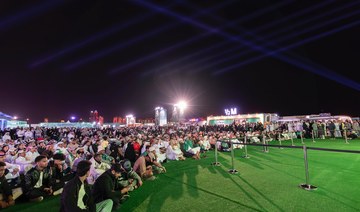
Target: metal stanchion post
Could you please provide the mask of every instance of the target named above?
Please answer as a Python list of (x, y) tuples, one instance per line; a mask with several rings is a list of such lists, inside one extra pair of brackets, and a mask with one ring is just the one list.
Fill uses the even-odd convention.
[(238, 172), (234, 167), (234, 155), (233, 146), (233, 142), (231, 142), (231, 152), (232, 166), (232, 170), (231, 168), (228, 172), (232, 174), (238, 174)]
[(349, 144), (346, 132), (346, 128), (344, 131), (344, 135), (346, 144)]
[[(291, 133), (291, 138), (292, 146), (295, 146), (293, 141), (293, 137)], [(289, 136), (289, 133), (288, 134)]]
[(214, 162), (210, 165), (217, 166), (221, 166), (221, 164), (222, 163), (218, 162), (218, 157), (217, 146), (217, 142), (216, 140), (215, 147), (215, 162)]
[(304, 138), (302, 134), (302, 131), (300, 131), (301, 144), (304, 144)]
[[(265, 135), (263, 135), (262, 140), (263, 145), (266, 145), (266, 140)], [(263, 146), (263, 152), (268, 153), (268, 149), (267, 146)]]
[(312, 130), (312, 139), (315, 144), (315, 141), (314, 136), (315, 138), (314, 134), (314, 130)]
[(247, 137), (245, 134), (244, 143), (245, 155), (241, 157), (248, 159), (249, 158), (250, 158), (247, 153)]
[(316, 186), (310, 185), (309, 173), (308, 168), (307, 151), (307, 147), (305, 146), (303, 146), (304, 156), (305, 171), (306, 183), (304, 184), (300, 184), (300, 187), (306, 190), (316, 190), (317, 188)]

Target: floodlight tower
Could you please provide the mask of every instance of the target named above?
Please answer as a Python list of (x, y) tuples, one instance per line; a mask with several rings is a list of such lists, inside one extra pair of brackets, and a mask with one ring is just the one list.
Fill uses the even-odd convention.
[(155, 125), (157, 125), (157, 127), (160, 123), (160, 108), (162, 107), (156, 107), (155, 110)]
[(167, 112), (165, 108), (161, 107), (156, 107), (155, 110), (155, 124), (161, 126), (166, 125), (167, 123)]
[(135, 116), (134, 116), (131, 114), (127, 115), (126, 116), (126, 126), (133, 125), (136, 123), (136, 119)]
[(187, 107), (187, 103), (184, 101), (180, 101), (174, 106), (178, 108), (178, 121), (180, 122), (184, 122), (185, 120), (185, 110)]

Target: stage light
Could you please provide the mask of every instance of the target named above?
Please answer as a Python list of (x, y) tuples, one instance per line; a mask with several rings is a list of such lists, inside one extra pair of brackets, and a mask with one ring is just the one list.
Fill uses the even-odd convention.
[(187, 108), (187, 103), (184, 101), (180, 101), (174, 106), (176, 106), (180, 109), (183, 110)]

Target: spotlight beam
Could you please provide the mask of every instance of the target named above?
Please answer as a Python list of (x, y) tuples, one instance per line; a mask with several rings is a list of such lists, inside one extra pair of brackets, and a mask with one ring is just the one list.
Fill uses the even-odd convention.
[[(142, 63), (153, 58), (165, 53), (171, 51), (175, 49), (194, 42), (200, 40), (204, 37), (208, 36), (212, 34), (217, 34), (216, 32), (220, 29), (212, 28), (208, 28), (208, 30), (204, 33), (200, 35), (191, 38), (171, 46), (165, 49), (163, 49), (154, 53), (138, 59), (131, 62), (127, 64), (119, 66), (114, 68), (109, 71), (110, 74), (113, 74), (125, 71), (129, 68)], [(246, 17), (234, 21), (227, 24), (224, 26), (228, 26), (233, 25), (238, 22), (242, 20), (246, 20), (247, 18)], [(280, 4), (274, 5), (271, 7), (272, 9), (285, 5), (284, 1)]]
[(53, 0), (51, 1), (47, 1), (44, 3), (43, 4), (34, 6), (25, 10), (21, 11), (2, 20), (0, 20), (0, 29), (2, 30), (6, 28), (12, 26), (10, 25), (16, 24), (22, 21), (26, 21), (31, 17), (37, 15), (41, 14), (40, 13), (64, 3), (64, 1), (57, 0)]
[[(302, 45), (306, 43), (334, 33), (358, 25), (360, 21), (356, 21), (338, 28), (304, 40), (300, 41), (295, 44), (273, 51), (266, 49), (263, 47), (258, 46), (251, 42), (243, 39), (241, 36), (235, 37), (229, 34), (230, 33), (223, 32), (208, 25), (190, 18), (168, 10), (162, 7), (160, 7), (151, 3), (140, 0), (135, 1), (142, 5), (153, 10), (157, 10), (159, 12), (178, 19), (205, 30), (211, 32), (216, 32), (216, 34), (220, 35), (227, 39), (242, 43), (249, 47), (264, 54), (259, 57), (255, 58), (263, 58), (269, 56), (271, 56), (282, 61), (303, 69), (319, 74), (326, 76), (323, 72), (308, 66), (300, 63), (284, 55), (280, 55), (281, 52), (287, 50), (292, 47), (293, 48)], [(329, 76), (327, 78), (337, 81), (342, 84), (346, 84), (340, 80), (333, 77)], [(352, 84), (354, 89), (360, 90), (358, 83)], [(245, 62), (249, 63), (256, 60), (252, 59)]]
[[(134, 44), (138, 42), (148, 38), (156, 35), (167, 30), (169, 30), (177, 26), (182, 22), (180, 22), (175, 24), (174, 23), (168, 24), (148, 33), (135, 37), (123, 43), (119, 43), (112, 46), (104, 49), (100, 51), (84, 57), (70, 64), (65, 65), (64, 68), (66, 70), (72, 70), (77, 68), (88, 63), (106, 56), (107, 55), (114, 52)], [(229, 4), (229, 1), (225, 1), (213, 7), (207, 9), (202, 12), (196, 14), (194, 17), (199, 17), (204, 13), (216, 10), (221, 8)]]
[(267, 53), (243, 62), (241, 63), (235, 64), (224, 69), (214, 72), (214, 75), (218, 75), (236, 68), (246, 65), (264, 58), (269, 56), (273, 56), (277, 58), (286, 59), (289, 64), (296, 65), (298, 67), (323, 77), (334, 81), (345, 86), (350, 87), (360, 92), (360, 84), (354, 81), (336, 73), (324, 70), (317, 69), (308, 65), (299, 62), (284, 55), (277, 54), (282, 52), (305, 44), (313, 41), (330, 35), (338, 32), (344, 30), (360, 25), (360, 20), (358, 20), (334, 29), (325, 32), (309, 38), (303, 40), (281, 48)]
[[(322, 27), (338, 22), (338, 21), (349, 17), (354, 14), (347, 14), (343, 16), (328, 20), (319, 24), (313, 25), (310, 27), (302, 29), (304, 30), (294, 32), (283, 37), (279, 37), (280, 34), (291, 30), (296, 27), (301, 26), (305, 24), (330, 15), (333, 15), (334, 13), (353, 6), (360, 3), (360, 2), (353, 2), (344, 6), (313, 17), (297, 23), (290, 26), (291, 27), (284, 28), (267, 35), (264, 37), (259, 37), (254, 34), (255, 31), (258, 31), (258, 28), (265, 28), (261, 26), (251, 32), (249, 31), (241, 30), (240, 31), (238, 27), (237, 30), (249, 35), (254, 38), (258, 41), (262, 42), (265, 47), (273, 46), (277, 44), (291, 39), (298, 36), (309, 32), (314, 31)], [(208, 67), (212, 67), (219, 64), (230, 61), (233, 59), (238, 59), (242, 56), (247, 55), (253, 52), (252, 49), (245, 50), (238, 54), (235, 54), (224, 57), (223, 55), (242, 49), (243, 49), (244, 45), (238, 46), (228, 49), (220, 53), (200, 60), (198, 60), (194, 63), (186, 63), (185, 67), (181, 67), (181, 69), (186, 69), (190, 67), (194, 66), (194, 64), (201, 64), (205, 62), (210, 60), (215, 62), (210, 63), (206, 63), (206, 65), (201, 67), (201, 69), (193, 70), (194, 73), (198, 72), (202, 70), (206, 70)], [(276, 41), (268, 42), (267, 39), (272, 39), (274, 38), (278, 38)], [(222, 18), (212, 16), (218, 20)], [(220, 59), (213, 59), (215, 58), (222, 58)], [(228, 44), (228, 41), (224, 42)], [(278, 49), (279, 47), (274, 46)]]
[[(268, 39), (274, 38), (278, 36), (278, 32), (273, 33), (263, 38), (259, 37), (256, 37), (257, 41), (266, 42), (266, 43), (262, 45), (265, 47), (270, 47), (282, 48), (275, 45), (281, 42), (287, 41), (300, 35), (308, 33), (337, 22), (343, 19), (349, 18), (350, 17), (360, 12), (357, 11), (352, 13), (348, 13), (342, 16), (331, 19), (316, 25), (314, 25), (301, 31), (296, 31), (286, 36), (271, 42), (267, 42), (263, 40)], [(205, 70), (210, 67), (233, 60), (233, 59), (237, 59), (237, 60), (243, 56), (249, 55), (250, 53), (255, 52), (251, 49), (247, 49), (238, 54), (227, 56), (229, 57), (222, 57), (223, 53), (221, 53), (212, 57), (206, 58), (196, 62), (198, 63), (202, 63), (209, 60), (215, 61), (211, 63), (208, 63), (197, 70), (194, 70), (194, 72), (198, 72), (202, 70)], [(232, 50), (236, 51), (240, 49), (245, 46), (238, 46), (234, 48), (228, 50), (224, 53), (230, 52)], [(256, 36), (253, 33), (242, 31), (242, 33), (249, 34), (254, 37)], [(195, 64), (187, 64), (186, 66), (181, 69), (186, 69), (186, 67), (190, 67), (194, 65)], [(212, 58), (219, 57), (222, 56), (220, 60), (215, 60)], [(346, 7), (353, 6), (353, 3), (349, 5)], [(309, 21), (313, 21), (315, 19), (313, 19)], [(284, 32), (284, 29), (280, 30)], [(357, 2), (358, 5), (360, 2)], [(331, 15), (332, 13), (327, 14)], [(323, 15), (320, 16), (323, 17)], [(220, 69), (219, 72), (221, 71)]]
[[(28, 66), (31, 68), (35, 68), (42, 65), (46, 64), (66, 54), (70, 53), (79, 49), (98, 40), (100, 40), (114, 33), (118, 32), (127, 28), (133, 25), (138, 24), (146, 20), (156, 14), (156, 12), (152, 11), (142, 16), (129, 20), (125, 23), (116, 25), (117, 26), (110, 27), (98, 33), (96, 33), (81, 41), (70, 45), (50, 55), (47, 55), (42, 57), (36, 61), (35, 61)], [(165, 8), (170, 8), (176, 4), (170, 4), (170, 5)]]
[[(231, 43), (227, 41), (223, 41), (225, 42), (221, 42), (209, 47), (196, 52), (192, 54), (186, 56), (180, 59), (173, 62), (169, 63), (165, 65), (160, 68), (156, 68), (145, 72), (145, 73), (142, 74), (142, 76), (146, 76), (158, 70), (160, 70), (169, 67), (174, 64), (179, 63), (187, 59), (193, 58), (193, 57), (213, 49), (224, 46), (227, 43)], [(232, 25), (244, 22), (260, 16), (274, 10), (284, 6), (291, 3), (293, 1), (287, 1), (282, 3), (281, 3), (273, 5), (274, 6), (264, 8), (255, 12), (248, 16), (243, 17), (239, 19), (235, 22), (229, 25)]]
[[(258, 32), (264, 29), (267, 29), (280, 23), (284, 22), (313, 11), (327, 5), (328, 4), (334, 1), (326, 1), (322, 3), (305, 9), (297, 12), (285, 18), (260, 26), (253, 30), (253, 32)], [(201, 54), (213, 49), (224, 46), (224, 45), (232, 42), (226, 40), (217, 44), (201, 50), (186, 56), (160, 67), (161, 68), (155, 68), (144, 73), (143, 76), (147, 76), (148, 74), (168, 68), (175, 64), (180, 63)], [(285, 31), (287, 31), (297, 26), (305, 24), (311, 20), (315, 20), (315, 17), (313, 17), (302, 22), (295, 24), (291, 25), (291, 26), (275, 32), (268, 35), (263, 39), (268, 39), (271, 37), (276, 36)], [(217, 57), (215, 55), (196, 62), (188, 64), (180, 69), (185, 69), (185, 67), (190, 67), (194, 65), (211, 59)], [(279, 7), (283, 5), (278, 5), (275, 7), (271, 7), (258, 12), (256, 16), (250, 16), (254, 18)], [(219, 56), (238, 50), (246, 46), (235, 46), (234, 48), (230, 48), (224, 52), (224, 51), (217, 55)], [(234, 27), (234, 24), (237, 24), (249, 19), (245, 17), (244, 19), (235, 22), (229, 25)], [(330, 11), (332, 12), (327, 12), (326, 15), (331, 14), (336, 11), (335, 10)], [(316, 17), (320, 18), (324, 16), (324, 13)], [(336, 10), (343, 9), (347, 7), (336, 8)], [(349, 4), (346, 6), (351, 6), (354, 4)], [(177, 70), (171, 71), (172, 72), (179, 71)], [(224, 58), (228, 60), (228, 57)], [(169, 74), (169, 72), (166, 73)]]
[(153, 11), (149, 13), (142, 16), (129, 21), (123, 24), (118, 25), (114, 27), (109, 28), (98, 33), (92, 35), (84, 40), (81, 41), (70, 45), (48, 56), (44, 56), (36, 61), (35, 61), (29, 65), (30, 68), (34, 68), (48, 63), (64, 55), (72, 52), (96, 41), (106, 37), (112, 34), (127, 28), (133, 25), (140, 23), (154, 15), (155, 14)]

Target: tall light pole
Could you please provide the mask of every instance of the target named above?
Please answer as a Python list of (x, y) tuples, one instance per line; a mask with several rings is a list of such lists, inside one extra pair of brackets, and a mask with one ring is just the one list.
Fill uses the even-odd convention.
[(185, 121), (185, 110), (187, 107), (187, 103), (184, 101), (179, 101), (174, 107), (178, 108), (178, 122), (180, 123)]

